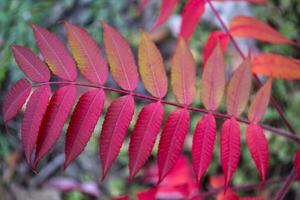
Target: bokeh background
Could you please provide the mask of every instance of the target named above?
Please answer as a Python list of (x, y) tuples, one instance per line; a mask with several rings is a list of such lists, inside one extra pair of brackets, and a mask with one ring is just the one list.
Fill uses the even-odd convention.
[[(98, 154), (98, 139), (103, 119), (103, 114), (87, 147), (80, 157), (65, 171), (62, 170), (64, 145), (64, 131), (61, 139), (50, 154), (41, 162), (38, 174), (34, 174), (25, 161), (20, 140), (20, 125), (23, 113), (5, 126), (2, 119), (2, 113), (0, 119), (0, 199), (9, 199), (55, 200), (108, 199), (123, 195), (132, 195), (136, 192), (151, 187), (141, 181), (144, 171), (140, 172), (137, 177), (131, 181), (127, 180), (128, 172), (128, 137), (126, 140), (116, 161), (104, 182), (99, 182), (101, 167)], [(118, 29), (127, 38), (136, 56), (141, 30), (149, 31), (158, 13), (160, 6), (160, 0), (150, 0), (144, 11), (139, 12), (139, 0), (0, 0), (0, 92), (1, 104), (3, 97), (12, 83), (24, 76), (23, 72), (17, 66), (12, 56), (10, 45), (15, 44), (23, 45), (32, 49), (38, 53), (32, 32), (27, 23), (31, 22), (43, 26), (56, 33), (62, 40), (66, 41), (65, 30), (62, 23), (65, 20), (88, 29), (102, 49), (102, 30), (98, 20), (104, 20)], [(245, 3), (215, 3), (224, 20), (228, 23), (233, 16), (239, 14), (252, 15), (267, 22), (289, 38), (300, 43), (300, 0), (270, 0), (266, 5), (256, 5)], [(266, 133), (269, 143), (270, 158), (268, 179), (279, 180), (279, 183), (270, 185), (260, 192), (268, 200), (280, 186), (281, 178), (287, 176), (292, 167), (293, 154), (300, 147), (282, 138)], [(274, 80), (272, 94), (284, 109), (288, 118), (300, 135), (300, 81)], [(162, 53), (168, 70), (170, 57), (174, 51), (180, 20), (180, 13), (185, 1), (182, 1), (169, 21), (156, 32), (151, 34)], [(197, 65), (198, 89), (202, 56), (202, 49), (209, 34), (212, 30), (219, 29), (219, 25), (207, 8), (206, 13), (194, 34), (190, 43)], [(242, 147), (241, 160), (233, 181), (234, 185), (260, 182), (258, 175), (245, 144), (244, 135), (242, 135)], [(278, 53), (300, 59), (300, 50), (289, 46), (281, 45), (273, 45), (246, 40), (239, 40), (240, 44), (246, 51), (249, 46), (256, 51)], [(207, 189), (209, 177), (221, 173), (219, 153), (219, 137), (217, 137), (213, 160), (206, 177), (203, 182), (203, 190)], [(191, 113), (191, 128), (185, 143), (184, 153), (189, 161), (191, 157), (191, 144), (194, 127), (202, 115)], [(269, 106), (263, 122), (278, 128), (286, 129), (275, 110)], [(227, 58), (229, 71), (235, 67), (239, 59), (232, 47), (229, 47)], [(294, 183), (286, 198), (287, 199), (300, 199), (300, 183)], [(145, 103), (138, 100), (134, 119), (128, 132), (130, 134), (139, 111)], [(238, 192), (242, 195), (253, 195), (258, 194), (260, 190), (255, 189)], [(146, 167), (156, 163), (157, 144), (151, 158)], [(107, 105), (110, 100), (115, 98), (117, 94), (107, 93)], [(175, 101), (170, 88), (166, 98)], [(146, 93), (141, 83), (136, 92)], [(198, 96), (193, 106), (202, 107)], [(166, 114), (175, 109), (165, 105)], [(115, 87), (114, 83), (110, 77), (108, 85)], [(219, 110), (225, 112), (224, 104)], [(218, 127), (223, 123), (220, 119)]]

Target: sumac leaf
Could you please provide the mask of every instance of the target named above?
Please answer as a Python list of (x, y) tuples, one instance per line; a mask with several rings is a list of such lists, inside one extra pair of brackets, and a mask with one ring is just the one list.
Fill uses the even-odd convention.
[(119, 99), (113, 100), (108, 109), (104, 120), (100, 137), (99, 141), (100, 147), (100, 158), (102, 166), (102, 179), (104, 179), (107, 173), (113, 162), (117, 157), (123, 142), (125, 138), (126, 133), (133, 115), (135, 106), (134, 103), (134, 99), (129, 95), (118, 98)]
[(133, 91), (137, 86), (138, 80), (138, 76), (137, 67), (135, 63), (134, 57), (129, 45), (123, 36), (117, 31), (106, 23), (102, 21), (102, 26), (104, 30), (104, 34), (103, 38), (105, 47), (105, 49), (113, 78), (120, 87), (126, 90)]
[(138, 56), (139, 66), (141, 77), (145, 87), (150, 94), (154, 96), (159, 98), (163, 98), (165, 95), (167, 91), (168, 86), (168, 82), (164, 66), (163, 59), (159, 51), (155, 45), (151, 40), (148, 34), (142, 32), (141, 36), (141, 40), (138, 51)]
[(230, 39), (230, 38), (227, 34), (221, 31), (215, 31), (211, 32), (207, 40), (205, 46), (204, 44), (203, 53), (203, 67), (205, 67), (206, 62), (214, 50), (217, 46), (219, 44), (221, 48), (223, 53), (225, 52), (228, 43)]
[(183, 39), (179, 39), (176, 49), (171, 62), (171, 83), (174, 94), (178, 102), (183, 104), (188, 105), (192, 103), (195, 97), (196, 93), (196, 69), (194, 59), (192, 54), (190, 50), (186, 44)]
[(268, 143), (266, 138), (263, 132), (263, 130), (259, 125), (255, 124), (251, 124), (247, 127), (246, 132), (246, 142), (249, 150), (253, 159), (258, 170), (263, 183), (265, 182), (266, 178), (269, 156), (268, 147)]
[(73, 81), (76, 79), (77, 75), (76, 67), (75, 62), (62, 42), (56, 35), (50, 32), (46, 29), (36, 25), (32, 24), (31, 26), (34, 33), (34, 36), (37, 43), (38, 48), (40, 49), (41, 53), (43, 56), (51, 71), (60, 78), (69, 81)]
[(50, 101), (45, 114), (43, 118), (41, 126), (39, 132), (36, 147), (36, 153), (34, 162), (33, 167), (36, 170), (38, 163), (53, 147), (55, 145), (61, 134), (62, 129), (68, 117), (69, 112), (72, 108), (76, 98), (76, 87), (72, 85), (68, 85), (60, 88), (55, 92)]
[(251, 80), (252, 78), (250, 58), (248, 56), (241, 64), (233, 73), (229, 81), (227, 89), (226, 103), (227, 113), (234, 116), (237, 116), (241, 114), (245, 108), (247, 104), (249, 98), (251, 87)]
[(238, 122), (233, 118), (226, 120), (222, 126), (221, 132), (220, 143), (220, 148), (221, 164), (222, 166), (225, 179), (225, 190), (226, 190), (233, 175), (236, 169), (237, 169), (238, 163), (240, 159), (240, 128)]
[(253, 122), (256, 123), (258, 123), (262, 119), (265, 112), (269, 103), (271, 92), (272, 83), (272, 79), (269, 79), (259, 90), (256, 95), (249, 108), (248, 113), (248, 119)]
[(190, 118), (189, 113), (186, 109), (180, 109), (171, 113), (168, 117), (164, 126), (161, 136), (158, 149), (158, 160), (159, 178), (159, 182), (161, 182), (174, 166), (176, 163), (182, 152), (183, 145), (184, 143), (185, 137), (189, 129)]
[(216, 135), (216, 122), (214, 116), (211, 114), (207, 114), (202, 117), (202, 118), (198, 123), (196, 126), (194, 135), (193, 139), (192, 152), (192, 157), (194, 170), (197, 178), (197, 180), (200, 184), (201, 179), (205, 173), (208, 168), (212, 158), (214, 146)]
[(296, 171), (297, 174), (297, 178), (300, 182), (300, 149), (296, 154), (294, 161), (294, 167)]
[(64, 169), (83, 151), (91, 136), (93, 132), (99, 118), (101, 114), (105, 99), (105, 95), (102, 89), (98, 89), (96, 90), (92, 90), (85, 93), (81, 96), (73, 112), (66, 136), (65, 151), (66, 157), (65, 155), (65, 160)]
[(107, 80), (108, 72), (107, 64), (101, 53), (99, 48), (96, 42), (88, 32), (82, 28), (71, 24), (65, 21), (65, 25), (67, 32), (67, 37), (70, 49), (78, 65), (79, 70), (86, 79), (94, 83), (100, 84), (104, 84)]
[(18, 81), (11, 87), (6, 95), (3, 100), (3, 119), (5, 123), (15, 117), (19, 110), (21, 109), (29, 95), (31, 90), (31, 84), (28, 80), (24, 79), (21, 79)]
[(220, 46), (218, 45), (217, 45), (211, 54), (207, 61), (203, 70), (201, 82), (200, 84), (201, 86), (200, 95), (201, 93), (201, 99), (205, 107), (210, 110), (216, 110), (220, 103), (221, 102), (224, 91), (225, 85), (225, 64), (222, 51)]
[(162, 3), (161, 9), (159, 14), (154, 23), (152, 30), (154, 30), (164, 23), (170, 16), (172, 13), (178, 2), (178, 0), (163, 0)]
[(21, 137), (22, 143), (26, 158), (28, 163), (31, 163), (31, 156), (37, 140), (40, 126), (44, 115), (46, 111), (51, 93), (51, 89), (49, 85), (43, 85), (38, 88), (34, 91), (30, 97), (26, 106), (22, 123), (21, 128)]
[(129, 151), (129, 162), (130, 178), (134, 178), (133, 177), (145, 163), (148, 159), (151, 154), (156, 138), (161, 126), (164, 115), (164, 110), (162, 104), (158, 102), (156, 103), (152, 103), (144, 107), (141, 111), (139, 115), (134, 129), (130, 138)]
[(300, 78), (300, 63), (295, 60), (297, 59), (288, 58), (281, 55), (275, 54), (258, 54), (253, 58), (252, 63), (252, 72), (254, 73), (261, 74), (274, 78), (288, 79), (292, 80), (296, 79), (299, 80)]
[(180, 33), (179, 32), (180, 37), (184, 38), (185, 42), (186, 40), (187, 42), (193, 33), (205, 9), (205, 0), (189, 0), (186, 4), (183, 11), (182, 16), (182, 20), (181, 24)]
[(295, 45), (295, 43), (287, 38), (270, 26), (264, 22), (260, 20), (253, 17), (247, 16), (236, 16), (231, 20), (230, 25), (230, 33), (234, 36), (242, 37), (251, 38), (259, 40), (266, 42), (277, 44), (290, 44)]
[(14, 46), (11, 46), (13, 53), (16, 62), (20, 68), (27, 76), (29, 78), (33, 81), (38, 82), (46, 82), (50, 80), (50, 72), (47, 66), (44, 62), (40, 60), (38, 56), (37, 56), (29, 49), (25, 47), (17, 45), (12, 45)]

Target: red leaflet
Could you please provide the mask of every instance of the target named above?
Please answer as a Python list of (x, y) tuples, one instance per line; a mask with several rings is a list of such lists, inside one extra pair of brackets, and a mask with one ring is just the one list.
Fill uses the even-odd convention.
[(230, 39), (230, 37), (225, 33), (221, 31), (214, 31), (212, 32), (211, 32), (204, 47), (203, 52), (203, 67), (205, 67), (206, 62), (215, 48), (216, 48), (219, 43), (220, 45), (223, 53), (224, 53), (226, 49), (228, 43)]
[(37, 56), (29, 49), (22, 46), (16, 45), (12, 45), (14, 46), (11, 46), (15, 60), (18, 65), (21, 69), (32, 81), (39, 82), (45, 82), (49, 81), (50, 77), (50, 72), (46, 64), (40, 60), (38, 56)]
[(272, 79), (270, 79), (260, 88), (251, 104), (249, 109), (248, 112), (248, 119), (252, 122), (257, 123), (262, 119), (265, 112), (269, 103), (271, 92), (272, 83)]
[(23, 119), (21, 127), (21, 133), (22, 143), (26, 158), (28, 163), (31, 163), (31, 156), (37, 140), (39, 130), (42, 120), (47, 108), (50, 95), (51, 95), (51, 90), (49, 86), (50, 85), (45, 85), (41, 86), (33, 92), (26, 106), (26, 108)]
[(184, 142), (185, 137), (189, 129), (190, 117), (188, 111), (184, 109), (180, 109), (171, 113), (168, 117), (165, 124), (164, 128), (162, 132), (158, 150), (158, 158), (159, 178), (159, 182), (161, 182), (173, 167), (176, 163), (181, 154)]
[(297, 174), (297, 178), (300, 182), (300, 149), (296, 154), (294, 161), (294, 167), (296, 171)]
[(100, 149), (100, 158), (102, 165), (102, 179), (104, 179), (107, 173), (113, 162), (116, 158), (119, 152), (123, 142), (125, 138), (126, 132), (130, 124), (130, 122), (134, 113), (134, 107), (135, 109), (134, 100), (131, 95), (127, 95), (119, 98), (113, 101), (110, 105), (107, 111), (103, 124), (101, 134), (99, 139)]
[(162, 56), (161, 56), (160, 52), (155, 45), (151, 40), (148, 34), (147, 34), (143, 32), (141, 34), (141, 41), (139, 45), (138, 54), (139, 68), (142, 80), (147, 91), (152, 95), (159, 98), (163, 98), (165, 95), (167, 91), (168, 85), (168, 81), (166, 75), (165, 69)]
[(70, 48), (75, 59), (78, 65), (79, 70), (86, 79), (94, 83), (100, 84), (104, 84), (106, 82), (108, 74), (107, 64), (102, 55), (98, 46), (96, 42), (88, 32), (82, 28), (73, 25), (65, 21), (65, 26), (67, 30), (67, 37)]
[(221, 164), (222, 166), (225, 179), (225, 190), (226, 190), (233, 175), (238, 165), (238, 164), (240, 157), (240, 128), (238, 122), (233, 118), (229, 119), (227, 119), (224, 123), (221, 130), (221, 136), (220, 140), (221, 140), (220, 144)]
[(169, 18), (178, 2), (178, 0), (163, 0), (162, 3), (161, 9), (159, 14), (153, 25), (152, 30), (154, 30), (164, 23), (164, 22)]
[(76, 106), (71, 118), (70, 124), (68, 128), (66, 136), (65, 151), (66, 157), (65, 155), (65, 160), (64, 169), (83, 151), (93, 132), (99, 118), (101, 114), (105, 99), (104, 93), (102, 89), (98, 89), (96, 90), (92, 90), (85, 93), (81, 96)]
[(24, 79), (21, 79), (18, 81), (11, 87), (6, 95), (3, 100), (3, 119), (5, 123), (15, 117), (19, 110), (21, 109), (29, 95), (31, 90), (31, 84), (28, 80)]
[(226, 103), (227, 113), (234, 116), (237, 116), (241, 114), (245, 108), (247, 104), (249, 98), (251, 87), (251, 81), (252, 77), (250, 59), (248, 56), (234, 72), (228, 84), (227, 90)]
[(46, 29), (33, 24), (31, 26), (34, 33), (35, 39), (40, 50), (46, 62), (49, 66), (49, 67), (54, 74), (63, 79), (69, 81), (73, 81), (75, 80), (77, 76), (76, 66), (71, 56), (64, 45), (58, 37)]
[(195, 129), (194, 137), (193, 138), (192, 153), (192, 157), (194, 170), (196, 174), (198, 183), (200, 183), (201, 179), (209, 166), (210, 163), (212, 158), (214, 146), (214, 144), (216, 136), (216, 122), (214, 116), (211, 114), (207, 114), (202, 117), (202, 118), (198, 123)]
[(263, 183), (265, 182), (266, 178), (269, 157), (268, 150), (268, 143), (266, 138), (261, 127), (259, 125), (255, 124), (251, 124), (247, 127), (246, 132), (246, 142), (252, 157), (258, 170), (261, 177)]
[(103, 21), (101, 23), (104, 30), (104, 34), (103, 38), (106, 52), (111, 70), (112, 75), (117, 84), (122, 88), (126, 90), (133, 91), (137, 86), (138, 80), (138, 76), (137, 67), (135, 63), (134, 57), (131, 50), (129, 45), (123, 36), (113, 28)]
[(186, 4), (183, 11), (182, 16), (182, 20), (180, 33), (179, 35), (187, 42), (193, 33), (205, 9), (205, 0), (189, 0)]
[(190, 50), (183, 39), (179, 39), (176, 49), (171, 62), (171, 81), (172, 87), (175, 97), (176, 98), (178, 102), (183, 104), (188, 105), (192, 103), (195, 97), (196, 93), (196, 69), (194, 59), (192, 54)]
[(300, 62), (297, 62), (297, 60), (292, 58), (285, 57), (281, 55), (273, 54), (260, 54), (255, 56), (252, 62), (252, 69), (253, 73), (263, 74), (264, 75), (275, 78), (291, 79), (291, 80), (295, 79), (299, 80), (300, 78)]
[(145, 191), (137, 192), (136, 194), (137, 200), (152, 200), (157, 199), (156, 196), (158, 188), (156, 187), (152, 187), (154, 188), (151, 188)]
[(229, 189), (225, 192), (227, 193), (219, 193), (216, 199), (217, 200), (240, 200), (240, 198), (236, 192), (231, 189)]
[(158, 102), (156, 103), (152, 103), (144, 107), (141, 111), (138, 117), (137, 121), (130, 139), (129, 150), (129, 162), (130, 178), (133, 178), (134, 176), (145, 163), (148, 159), (151, 154), (156, 138), (161, 126), (164, 115), (164, 110), (162, 104)]
[(224, 91), (225, 85), (225, 65), (223, 55), (221, 48), (219, 44), (217, 44), (207, 61), (203, 70), (202, 77), (200, 85), (201, 85), (200, 96), (201, 94), (201, 99), (205, 107), (210, 110), (216, 110), (220, 103), (221, 102)]
[(59, 138), (60, 135), (65, 122), (66, 122), (69, 113), (75, 101), (76, 97), (76, 88), (72, 85), (68, 85), (58, 89), (54, 94), (51, 99), (48, 106), (47, 110), (43, 118), (41, 126), (39, 132), (37, 141), (35, 161), (34, 160), (33, 168), (36, 169), (39, 161), (51, 150)]
[(295, 45), (295, 43), (282, 35), (282, 34), (274, 29), (270, 26), (264, 22), (253, 17), (245, 16), (236, 16), (231, 20), (230, 25), (230, 33), (234, 36), (244, 37), (248, 38), (252, 38), (263, 41), (276, 44), (290, 44)]

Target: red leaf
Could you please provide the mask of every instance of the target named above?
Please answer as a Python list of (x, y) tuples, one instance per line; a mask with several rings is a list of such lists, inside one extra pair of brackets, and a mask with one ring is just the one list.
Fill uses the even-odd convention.
[(186, 4), (183, 11), (182, 16), (182, 20), (180, 32), (179, 36), (180, 35), (187, 42), (193, 33), (202, 15), (205, 10), (205, 0), (189, 0)]
[(59, 138), (61, 134), (62, 129), (68, 117), (68, 115), (75, 101), (76, 97), (76, 88), (72, 85), (68, 85), (58, 89), (54, 94), (51, 99), (46, 112), (43, 118), (41, 126), (39, 132), (37, 141), (35, 161), (34, 162), (33, 168), (36, 169), (39, 161), (51, 150)]
[(51, 93), (51, 89), (48, 85), (45, 85), (41, 86), (33, 92), (26, 106), (26, 108), (23, 119), (21, 127), (21, 133), (22, 143), (26, 158), (28, 163), (31, 163), (31, 157), (34, 147), (35, 147), (38, 135), (40, 126), (44, 115), (46, 111)]
[(24, 79), (21, 79), (18, 81), (11, 87), (6, 95), (3, 100), (3, 119), (5, 123), (15, 117), (19, 110), (21, 109), (29, 95), (31, 90), (31, 84), (28, 80)]
[(269, 103), (271, 92), (272, 83), (272, 79), (270, 79), (260, 88), (251, 104), (249, 109), (248, 112), (248, 117), (250, 121), (257, 123), (262, 119), (265, 112)]
[(251, 87), (251, 81), (252, 77), (250, 59), (249, 57), (242, 62), (238, 68), (234, 71), (228, 84), (227, 90), (226, 103), (227, 113), (236, 117), (241, 114), (244, 110), (247, 104), (249, 98)]
[(155, 187), (148, 189), (149, 190), (139, 192), (136, 194), (137, 198), (137, 200), (152, 200), (156, 199), (157, 187)]
[(196, 69), (194, 59), (192, 54), (190, 50), (183, 39), (179, 39), (178, 43), (177, 44), (176, 50), (173, 56), (171, 64), (171, 83), (174, 94), (177, 101), (183, 104), (188, 105), (192, 103), (195, 97), (196, 93)]
[(39, 82), (45, 82), (49, 81), (50, 77), (50, 72), (48, 69), (47, 65), (39, 59), (39, 57), (34, 54), (31, 50), (22, 46), (16, 45), (12, 45), (14, 46), (11, 46), (15, 60), (18, 65), (21, 69), (32, 81)]
[(165, 124), (164, 128), (162, 132), (158, 150), (158, 158), (159, 178), (159, 182), (161, 182), (174, 166), (181, 154), (184, 142), (185, 137), (189, 129), (190, 118), (189, 113), (186, 109), (180, 109), (171, 113), (168, 117)]
[(208, 59), (212, 53), (213, 51), (217, 46), (217, 44), (220, 44), (223, 54), (224, 53), (226, 49), (228, 43), (230, 39), (230, 38), (227, 34), (221, 31), (215, 31), (211, 32), (203, 49), (203, 65), (205, 68), (205, 65)]
[(195, 172), (197, 177), (197, 181), (200, 183), (201, 179), (205, 173), (208, 168), (212, 158), (214, 148), (214, 144), (216, 136), (216, 122), (214, 116), (211, 114), (207, 114), (203, 116), (203, 117), (198, 123), (195, 129), (194, 137), (193, 138), (192, 153), (192, 157), (194, 169)]
[(172, 13), (178, 2), (178, 0), (163, 0), (162, 3), (161, 9), (159, 14), (154, 23), (152, 30), (154, 30), (160, 26), (169, 18)]
[(69, 81), (73, 81), (76, 79), (77, 75), (76, 66), (74, 61), (64, 45), (60, 39), (54, 34), (50, 32), (46, 29), (33, 24), (31, 26), (34, 33), (35, 39), (37, 43), (37, 45), (41, 52), (46, 62), (53, 73), (62, 79)]
[(133, 178), (134, 176), (145, 163), (148, 159), (151, 154), (158, 133), (164, 116), (164, 112), (162, 104), (158, 102), (156, 103), (152, 103), (144, 107), (141, 111), (138, 118), (130, 139), (129, 150), (129, 160), (130, 178)]
[(210, 110), (216, 110), (219, 105), (221, 102), (224, 91), (225, 85), (225, 64), (223, 56), (222, 51), (219, 45), (217, 45), (211, 54), (211, 55), (208, 59), (203, 70), (202, 77), (200, 85), (201, 85), (200, 96), (201, 94), (201, 99), (205, 107)]
[(147, 91), (152, 95), (159, 98), (163, 98), (165, 95), (167, 91), (168, 85), (168, 81), (166, 75), (163, 59), (159, 51), (155, 45), (151, 40), (148, 34), (147, 34), (143, 32), (141, 34), (141, 41), (139, 45), (138, 54), (139, 68), (142, 80)]
[(267, 172), (269, 156), (268, 149), (268, 143), (266, 138), (261, 127), (259, 125), (255, 124), (251, 124), (247, 127), (246, 132), (246, 142), (252, 157), (255, 163), (261, 177), (263, 184), (265, 181)]
[(129, 45), (123, 36), (113, 28), (103, 21), (101, 23), (104, 30), (104, 34), (103, 38), (106, 52), (111, 70), (112, 76), (113, 78), (120, 87), (126, 90), (133, 91), (137, 86), (138, 80), (138, 76), (137, 67), (135, 63), (134, 57)]
[(227, 193), (222, 193), (218, 195), (216, 199), (219, 200), (238, 200), (240, 199), (238, 195), (237, 193), (236, 195), (236, 192), (230, 189), (229, 189), (225, 192)]
[(238, 165), (238, 164), (240, 157), (240, 128), (238, 122), (233, 118), (229, 119), (227, 119), (224, 123), (221, 130), (221, 140), (220, 144), (221, 158), (221, 164), (222, 166), (225, 179), (225, 190), (226, 190), (233, 175)]
[(297, 174), (297, 178), (300, 182), (300, 149), (296, 154), (294, 161), (294, 167), (296, 170)]
[(98, 89), (96, 90), (92, 90), (85, 93), (81, 96), (78, 102), (72, 115), (70, 123), (67, 132), (66, 136), (65, 153), (66, 155), (64, 167), (65, 168), (83, 151), (91, 136), (93, 132), (99, 118), (101, 114), (105, 99), (104, 93), (102, 89)]
[(65, 26), (67, 30), (67, 37), (70, 48), (75, 59), (78, 65), (79, 70), (86, 79), (94, 83), (100, 84), (104, 84), (106, 82), (108, 74), (107, 64), (102, 55), (98, 46), (96, 42), (87, 31), (82, 28), (73, 25), (65, 21)]
[(252, 62), (252, 69), (253, 73), (262, 74), (270, 77), (277, 78), (294, 80), (295, 79), (299, 80), (300, 78), (300, 62), (295, 59), (286, 57), (280, 55), (274, 54), (260, 54), (255, 56)]
[(264, 22), (260, 20), (253, 17), (245, 16), (236, 16), (231, 20), (230, 25), (230, 33), (234, 36), (244, 37), (248, 38), (252, 38), (266, 42), (277, 44), (287, 44), (296, 45), (295, 43), (287, 38), (270, 26)]
[(104, 179), (107, 173), (113, 162), (117, 157), (123, 142), (125, 138), (126, 132), (130, 124), (130, 122), (134, 113), (134, 107), (135, 109), (134, 100), (131, 95), (127, 95), (119, 98), (113, 101), (110, 105), (108, 109), (104, 120), (100, 137), (100, 158), (102, 165), (102, 180)]

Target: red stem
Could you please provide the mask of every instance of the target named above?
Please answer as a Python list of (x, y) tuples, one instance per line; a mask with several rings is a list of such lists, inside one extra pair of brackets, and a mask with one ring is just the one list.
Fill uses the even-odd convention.
[[(128, 91), (123, 90), (104, 86), (98, 85), (81, 83), (73, 82), (66, 82), (60, 81), (62, 82), (50, 82), (40, 83), (34, 86), (38, 86), (46, 84), (71, 84), (83, 87), (98, 88), (100, 88), (104, 90), (119, 93), (126, 95), (131, 95), (138, 98), (150, 101), (159, 101), (164, 104), (180, 108), (185, 108), (188, 110), (200, 113), (209, 113), (210, 111), (208, 110), (195, 107), (189, 106), (188, 107), (182, 104), (173, 102), (167, 100), (163, 100), (158, 98), (145, 95)], [(260, 124), (261, 127), (265, 130), (269, 131), (274, 134), (284, 137), (295, 143), (300, 144), (300, 138), (295, 135), (294, 135), (289, 132), (269, 126), (268, 125)], [(212, 114), (216, 117), (222, 119), (228, 119), (232, 117), (231, 115), (226, 114), (213, 111)], [(236, 120), (242, 123), (246, 124), (250, 124), (250, 121), (247, 120), (242, 118), (236, 118)]]
[[(229, 36), (235, 48), (243, 59), (247, 58), (241, 50), (233, 36), (231, 34), (229, 30), (220, 16), (214, 7), (210, 0), (206, 0), (210, 7), (213, 13), (218, 20), (222, 27)], [(270, 98), (270, 102), (273, 107), (275, 108), (282, 119), (284, 123), (287, 127), (291, 133), (295, 134), (296, 132), (295, 130), (290, 123), (284, 113), (282, 109), (276, 100), (271, 96)], [(262, 86), (262, 83), (256, 74), (253, 74), (254, 78), (260, 87)]]
[(283, 185), (277, 193), (275, 199), (276, 200), (282, 200), (288, 191), (290, 187), (296, 176), (296, 170), (293, 168), (289, 175), (286, 179), (284, 183), (283, 184)]

